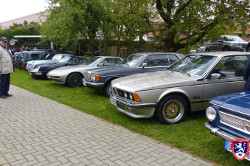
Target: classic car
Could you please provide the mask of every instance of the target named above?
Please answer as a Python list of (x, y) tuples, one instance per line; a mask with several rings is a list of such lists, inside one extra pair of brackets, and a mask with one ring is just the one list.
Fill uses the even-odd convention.
[(58, 61), (66, 56), (72, 56), (72, 54), (58, 54), (54, 55), (52, 59), (40, 60), (36, 60), (28, 61), (26, 67), (25, 67), (28, 71), (32, 69), (35, 65), (40, 64), (38, 65), (45, 64), (50, 64), (58, 62)]
[[(242, 93), (237, 93), (216, 97), (210, 100), (210, 105), (206, 111), (206, 115), (209, 121), (205, 123), (205, 127), (211, 131), (211, 133), (225, 140), (224, 148), (232, 153), (232, 141), (235, 139), (245, 139), (250, 140), (250, 92), (240, 92)], [(240, 159), (243, 159), (243, 154), (245, 153), (239, 152), (241, 153), (236, 153)], [(244, 157), (250, 162), (250, 153)]]
[(164, 70), (167, 67), (173, 63), (184, 57), (183, 55), (179, 53), (149, 52), (147, 53), (140, 53), (132, 54), (125, 59), (122, 67), (117, 68), (101, 69), (87, 70), (84, 74), (83, 84), (93, 89), (98, 90), (103, 90), (105, 94), (105, 95), (109, 97), (110, 93), (110, 87), (111, 81), (117, 78), (126, 76), (139, 73), (151, 72)]
[(87, 62), (87, 58), (76, 56), (67, 56), (63, 58), (56, 63), (50, 64), (40, 64), (34, 65), (34, 66), (29, 72), (32, 77), (37, 78), (47, 78), (47, 73), (52, 70), (60, 67), (67, 66), (71, 66), (83, 64), (84, 64), (86, 60)]
[(206, 51), (245, 51), (247, 46), (248, 42), (244, 41), (244, 40), (237, 36), (229, 35), (222, 35), (214, 42), (208, 43), (208, 45), (206, 47)]
[(181, 122), (185, 117), (189, 111), (194, 111), (205, 110), (208, 105), (208, 101), (213, 97), (230, 93), (239, 92), (243, 90), (244, 82), (243, 77), (245, 64), (250, 53), (248, 52), (207, 52), (205, 53), (197, 53), (186, 56), (172, 65), (165, 71), (154, 72), (134, 75), (119, 78), (112, 81), (111, 86), (112, 91), (111, 102), (116, 106), (117, 110), (125, 114), (134, 118), (149, 118), (154, 116), (162, 123), (166, 123), (175, 124)]
[[(45, 52), (43, 51), (25, 51), (21, 52), (21, 59), (18, 58), (15, 66), (22, 70), (22, 69), (26, 69), (27, 63), (28, 61), (35, 60), (39, 60), (44, 58), (45, 54)], [(18, 57), (18, 52), (17, 55)]]
[(95, 56), (85, 62), (85, 64), (81, 65), (71, 66), (67, 66), (52, 70), (47, 74), (47, 77), (52, 80), (56, 83), (61, 84), (65, 84), (69, 86), (70, 87), (77, 87), (81, 85), (82, 85), (83, 73), (87, 70), (92, 68), (107, 67), (118, 65), (120, 65), (123, 61), (123, 59), (118, 57), (104, 56)]

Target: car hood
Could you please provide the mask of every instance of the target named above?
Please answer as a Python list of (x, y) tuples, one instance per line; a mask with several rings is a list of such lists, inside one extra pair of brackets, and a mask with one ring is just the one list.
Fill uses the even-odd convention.
[(141, 74), (137, 74), (119, 78), (112, 81), (112, 86), (126, 91), (135, 92), (161, 88), (166, 88), (170, 87), (194, 85), (201, 77), (195, 76), (191, 76), (187, 74), (177, 72), (165, 71), (159, 71), (157, 72), (153, 72)]
[(119, 72), (120, 70), (124, 70), (129, 68), (129, 66), (127, 65), (115, 65), (113, 66), (101, 67), (93, 69), (87, 70), (91, 72), (91, 73), (95, 73), (100, 75), (102, 76), (106, 75), (105, 76), (109, 74), (110, 73), (112, 73), (113, 76), (114, 72), (115, 71), (116, 71), (115, 73)]
[(59, 76), (63, 75), (67, 74), (66, 75), (73, 72), (80, 72), (82, 73), (88, 69), (94, 68), (93, 66), (83, 65), (78, 65), (74, 66), (66, 66), (62, 67), (52, 70), (48, 73), (48, 75), (52, 75), (56, 76), (55, 75)]
[(29, 61), (28, 63), (42, 64), (55, 63), (58, 61), (54, 60), (35, 60), (33, 61)]
[(210, 100), (210, 103), (221, 106), (222, 107), (233, 110), (245, 113), (246, 114), (250, 115), (250, 92), (243, 92), (239, 93), (236, 93), (228, 95), (227, 95), (216, 97)]

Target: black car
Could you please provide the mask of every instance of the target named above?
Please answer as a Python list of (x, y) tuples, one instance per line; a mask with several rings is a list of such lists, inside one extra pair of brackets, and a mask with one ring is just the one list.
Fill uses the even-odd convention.
[(38, 64), (33, 67), (31, 71), (30, 69), (30, 75), (34, 78), (47, 78), (47, 73), (52, 70), (61, 67), (66, 66), (70, 66), (84, 64), (86, 60), (88, 60), (87, 58), (75, 56), (67, 56), (63, 58), (56, 63), (48, 64)]
[(134, 74), (141, 73), (159, 71), (163, 70), (175, 62), (184, 57), (183, 55), (179, 53), (161, 52), (150, 52), (148, 53), (139, 53), (133, 54), (128, 57), (124, 60), (124, 62), (123, 66), (119, 67), (112, 68), (98, 69), (89, 70), (84, 73), (83, 85), (84, 85), (96, 90), (103, 90), (106, 96), (110, 96), (110, 89), (111, 81), (117, 78), (126, 76)]

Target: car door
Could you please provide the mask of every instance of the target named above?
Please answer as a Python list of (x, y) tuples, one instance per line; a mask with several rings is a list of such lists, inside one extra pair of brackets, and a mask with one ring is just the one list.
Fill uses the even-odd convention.
[[(214, 97), (226, 94), (234, 93), (243, 91), (244, 83), (243, 77), (245, 64), (247, 60), (247, 56), (229, 56), (221, 59), (220, 61), (212, 71), (208, 77), (208, 78), (204, 80), (204, 100), (207, 101)], [(216, 73), (221, 75), (221, 78), (217, 79), (213, 79), (211, 76), (212, 73)], [(208, 103), (204, 103), (204, 108), (208, 107)]]

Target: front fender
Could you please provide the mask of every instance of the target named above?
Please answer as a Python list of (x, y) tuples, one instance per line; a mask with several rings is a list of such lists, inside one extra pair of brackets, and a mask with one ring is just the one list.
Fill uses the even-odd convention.
[(182, 89), (174, 88), (170, 88), (172, 89), (167, 89), (162, 93), (161, 94), (158, 99), (157, 101), (158, 103), (166, 96), (170, 94), (174, 94), (173, 93), (177, 94), (181, 94), (182, 96), (186, 96), (186, 97), (190, 102), (190, 96)]

